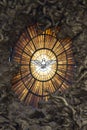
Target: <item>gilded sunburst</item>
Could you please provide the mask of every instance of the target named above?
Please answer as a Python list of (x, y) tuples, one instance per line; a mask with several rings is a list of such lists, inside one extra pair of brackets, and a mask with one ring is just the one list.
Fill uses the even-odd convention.
[(25, 32), (22, 34), (17, 43), (14, 49), (14, 51), (13, 60), (19, 64), (20, 64), (20, 69), (16, 76), (13, 77), (12, 82), (12, 88), (18, 96), (21, 101), (22, 99), (25, 103), (37, 106), (38, 102), (39, 101), (43, 99), (43, 100), (47, 100), (49, 96), (46, 92), (45, 90), (47, 89), (51, 92), (49, 93), (54, 93), (59, 90), (61, 91), (67, 89), (71, 80), (72, 76), (73, 63), (74, 65), (73, 58), (71, 44), (71, 40), (68, 38), (62, 40), (57, 38), (54, 32), (50, 29), (47, 30), (42, 32), (43, 31), (37, 31), (36, 26), (32, 26), (28, 28), (27, 28)]

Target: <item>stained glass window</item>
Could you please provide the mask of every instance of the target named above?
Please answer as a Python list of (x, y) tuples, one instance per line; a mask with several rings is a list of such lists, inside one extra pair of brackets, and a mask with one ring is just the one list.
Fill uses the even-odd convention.
[(45, 90), (49, 90), (51, 92), (49, 93), (54, 93), (59, 90), (62, 91), (68, 88), (72, 77), (73, 65), (74, 64), (73, 59), (71, 43), (71, 41), (69, 38), (63, 39), (57, 39), (56, 35), (52, 31), (51, 29), (44, 31), (43, 32), (36, 29), (36, 26), (32, 26), (28, 28), (27, 28), (23, 34), (22, 34), (14, 48), (13, 60), (19, 64), (20, 66), (19, 72), (18, 72), (16, 76), (13, 77), (12, 82), (12, 88), (18, 96), (20, 100), (23, 100), (26, 104), (30, 104), (34, 106), (37, 106), (38, 102), (43, 99), (43, 100), (47, 101), (49, 96)]

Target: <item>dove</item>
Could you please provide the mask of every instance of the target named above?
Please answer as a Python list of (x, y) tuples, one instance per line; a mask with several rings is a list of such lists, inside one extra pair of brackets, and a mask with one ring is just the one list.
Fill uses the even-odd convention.
[(47, 62), (45, 58), (43, 58), (42, 61), (36, 60), (32, 60), (31, 62), (36, 65), (40, 67), (42, 68), (40, 69), (44, 69), (49, 66), (57, 62), (55, 61), (57, 60), (48, 60)]

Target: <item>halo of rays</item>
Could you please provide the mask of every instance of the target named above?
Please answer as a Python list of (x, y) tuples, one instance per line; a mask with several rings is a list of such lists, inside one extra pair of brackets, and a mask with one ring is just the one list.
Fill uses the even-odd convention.
[[(57, 63), (56, 54), (55, 56), (54, 52), (53, 52), (49, 49), (47, 48), (43, 49), (45, 48), (41, 49), (40, 49), (35, 52), (31, 58), (30, 67), (31, 73), (33, 77), (41, 82), (41, 81), (44, 82), (45, 80), (45, 82), (51, 79), (51, 77), (52, 79), (55, 74), (57, 70)], [(31, 63), (33, 62), (31, 61), (35, 61), (39, 62), (38, 61), (42, 61), (42, 59), (46, 59), (46, 62), (47, 60), (49, 64), (49, 62), (50, 60), (54, 62), (52, 65), (48, 65), (50, 64), (47, 65), (49, 66), (44, 69), (41, 69), (41, 65), (40, 62), (39, 63), (40, 64), (38, 67), (38, 64)]]
[[(68, 88), (72, 79), (73, 75), (72, 76), (74, 62), (73, 59), (71, 43), (72, 43), (70, 38), (62, 39), (58, 39), (56, 38), (55, 29), (54, 31), (50, 29), (47, 30), (42, 32), (43, 31), (38, 30), (36, 25), (32, 26), (31, 26), (28, 28), (26, 30), (20, 37), (15, 47), (14, 48), (13, 60), (19, 64), (20, 66), (19, 73), (18, 71), (17, 75), (12, 78), (12, 88), (18, 96), (20, 100), (25, 102), (27, 104), (34, 105), (32, 106), (37, 106), (38, 102), (43, 99), (43, 100), (47, 101), (49, 96), (45, 90), (49, 90), (51, 92), (49, 93), (54, 93), (59, 90), (62, 91)], [(55, 54), (57, 66), (56, 68), (55, 75), (51, 78), (48, 80), (44, 81), (40, 80), (37, 80), (32, 74), (30, 65), (31, 61), (31, 57), (33, 56), (36, 51), (40, 50), (42, 49), (49, 50), (50, 52)], [(51, 77), (50, 74), (48, 75)], [(51, 68), (54, 69), (54, 68), (55, 67)]]

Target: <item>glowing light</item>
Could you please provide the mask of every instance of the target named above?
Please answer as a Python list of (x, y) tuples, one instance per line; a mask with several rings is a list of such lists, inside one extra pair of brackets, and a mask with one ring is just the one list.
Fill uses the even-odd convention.
[(45, 90), (47, 89), (52, 93), (54, 93), (59, 90), (62, 91), (68, 88), (70, 84), (69, 84), (72, 79), (73, 63), (74, 65), (73, 58), (71, 44), (71, 40), (68, 38), (60, 40), (57, 40), (55, 33), (54, 34), (55, 30), (53, 30), (49, 29), (43, 32), (36, 29), (38, 27), (36, 26), (32, 26), (26, 29), (26, 30), (21, 36), (14, 49), (14, 51), (13, 60), (19, 64), (20, 64), (20, 69), (17, 75), (13, 77), (12, 82), (12, 88), (18, 96), (20, 100), (24, 101), (26, 104), (30, 104), (37, 107), (38, 101), (43, 100), (47, 101), (48, 99), (47, 91), (46, 93)]
[(34, 78), (40, 81), (46, 81), (50, 79), (55, 75), (57, 67), (57, 63), (55, 54), (50, 50), (46, 49), (42, 49), (37, 51), (33, 54), (33, 55), (31, 59), (31, 63), (30, 66), (31, 72)]

